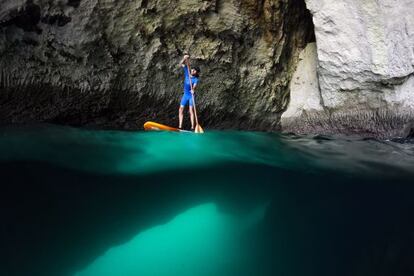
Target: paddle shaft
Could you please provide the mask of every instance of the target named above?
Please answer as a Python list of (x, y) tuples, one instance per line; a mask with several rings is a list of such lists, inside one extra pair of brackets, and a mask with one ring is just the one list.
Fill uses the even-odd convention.
[[(198, 123), (198, 119), (197, 115), (196, 106), (195, 102), (194, 93), (192, 93), (192, 98), (193, 102), (194, 112), (195, 117), (196, 125), (200, 125)], [(191, 90), (191, 91), (195, 91), (193, 89), (191, 78), (191, 73), (189, 63), (187, 60), (187, 67), (189, 79)]]

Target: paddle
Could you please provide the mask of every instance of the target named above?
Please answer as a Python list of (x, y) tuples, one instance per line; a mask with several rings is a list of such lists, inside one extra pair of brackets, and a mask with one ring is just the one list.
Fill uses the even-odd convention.
[[(199, 125), (198, 121), (198, 117), (197, 114), (195, 100), (194, 95), (192, 92), (192, 97), (194, 112), (196, 122), (196, 126), (194, 132), (197, 133), (204, 133), (204, 132), (203, 128)], [(191, 73), (190, 69), (189, 62), (187, 62), (187, 67), (189, 79), (190, 83), (191, 91), (193, 91), (193, 88), (191, 78)]]

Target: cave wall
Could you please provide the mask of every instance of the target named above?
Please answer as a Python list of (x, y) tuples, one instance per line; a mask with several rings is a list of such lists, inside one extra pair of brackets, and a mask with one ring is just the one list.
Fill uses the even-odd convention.
[(143, 0), (129, 1), (66, 0), (58, 1), (29, 0), (25, 1), (1, 0), (0, 8), (0, 124), (41, 122), (126, 129), (140, 129), (146, 120), (153, 120), (176, 125), (178, 104), (182, 93), (182, 73), (177, 65), (185, 50), (190, 52), (193, 63), (201, 67), (201, 81), (197, 98), (200, 120), (205, 127), (220, 128), (274, 130), (279, 128), (280, 116), (285, 109), (289, 100), (289, 83), (298, 59), (299, 53), (314, 37), (312, 20), (303, 0), (268, 0), (260, 1), (244, 0), (188, 1), (184, 0), (152, 1)]
[[(333, 1), (295, 0), (243, 0), (189, 1), (181, 0), (159, 1), (94, 1), (66, 0), (58, 1), (24, 0), (17, 1), (1, 0), (0, 5), (0, 124), (41, 122), (122, 129), (140, 129), (145, 121), (154, 120), (173, 125), (177, 124), (177, 106), (182, 93), (182, 73), (177, 64), (185, 51), (190, 51), (194, 63), (202, 68), (201, 84), (197, 93), (200, 120), (206, 128), (260, 130), (277, 130), (305, 134), (354, 134), (384, 138), (410, 136), (414, 131), (414, 57), (413, 0), (405, 0), (397, 5), (390, 0), (360, 2), (352, 0)], [(316, 50), (304, 49), (316, 40)], [(297, 67), (299, 61), (308, 69)], [(312, 70), (309, 63), (315, 64)]]

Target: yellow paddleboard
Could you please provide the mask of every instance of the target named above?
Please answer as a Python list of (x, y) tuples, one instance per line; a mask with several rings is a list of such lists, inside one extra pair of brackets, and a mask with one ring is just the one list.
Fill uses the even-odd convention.
[(165, 131), (182, 132), (192, 132), (190, 131), (182, 130), (178, 128), (176, 128), (161, 124), (149, 121), (144, 124), (144, 129), (147, 131)]

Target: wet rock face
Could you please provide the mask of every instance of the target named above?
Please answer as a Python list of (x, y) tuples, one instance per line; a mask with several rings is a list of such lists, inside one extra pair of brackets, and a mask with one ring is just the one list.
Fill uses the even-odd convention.
[[(413, 49), (414, 41), (414, 2), (410, 0), (404, 0), (397, 2), (390, 0), (376, 1), (372, 0), (362, 1), (306, 0), (307, 6), (310, 10), (314, 20), (317, 45), (317, 69), (320, 88), (320, 93), (312, 93), (314, 102), (320, 102), (321, 108), (313, 106), (299, 109), (295, 116), (291, 116), (282, 123), (284, 130), (299, 133), (319, 133), (334, 134), (341, 133), (380, 137), (385, 138), (410, 136), (410, 126), (414, 120), (414, 53)], [(314, 58), (309, 55), (309, 61)]]
[(193, 64), (201, 67), (201, 79), (197, 98), (200, 120), (204, 126), (213, 128), (278, 129), (280, 116), (287, 105), (289, 97), (289, 83), (298, 59), (299, 52), (313, 39), (314, 34), (312, 20), (303, 0), (268, 0), (260, 1), (244, 0), (190, 1), (186, 0), (150, 1), (145, 0), (129, 1), (99, 1), (93, 0), (29, 1), (1, 0), (0, 5), (0, 123), (48, 122), (77, 125), (132, 129), (141, 128), (144, 121), (153, 120), (176, 125), (179, 100), (182, 94), (182, 72), (177, 65), (185, 50), (190, 52)]

